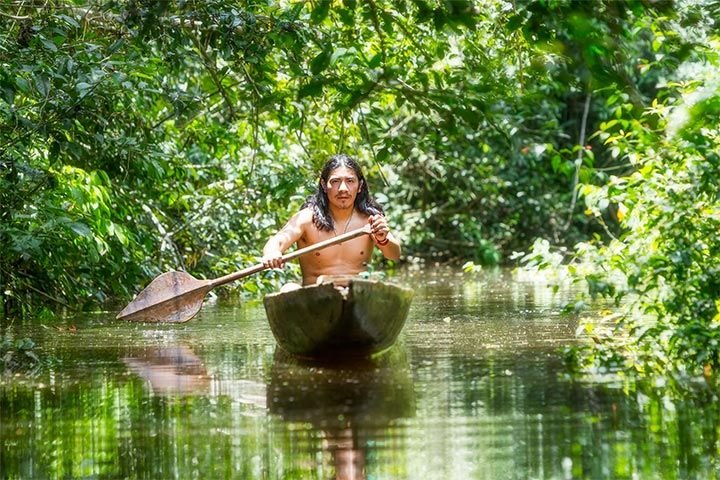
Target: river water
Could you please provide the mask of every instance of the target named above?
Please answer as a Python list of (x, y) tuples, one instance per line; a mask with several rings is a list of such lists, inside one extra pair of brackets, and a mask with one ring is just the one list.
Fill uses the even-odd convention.
[(397, 346), (372, 361), (302, 364), (277, 350), (260, 300), (230, 304), (220, 301), (206, 304), (198, 317), (184, 325), (130, 324), (114, 320), (112, 312), (76, 315), (48, 322), (7, 326), (3, 333), (19, 338), (30, 337), (39, 345), (34, 351), (49, 363), (32, 376), (22, 373), (0, 375), (0, 479), (75, 478), (386, 479), (716, 478), (720, 474), (718, 457), (718, 403), (710, 390), (699, 386), (687, 397), (669, 396), (666, 389), (624, 389), (622, 381), (582, 382), (567, 376), (560, 348), (574, 343), (578, 316), (561, 314), (561, 306), (573, 297), (573, 290), (562, 289), (556, 294), (540, 279), (520, 280), (503, 271), (468, 276), (448, 269), (404, 274), (396, 279), (416, 290), (408, 322)]

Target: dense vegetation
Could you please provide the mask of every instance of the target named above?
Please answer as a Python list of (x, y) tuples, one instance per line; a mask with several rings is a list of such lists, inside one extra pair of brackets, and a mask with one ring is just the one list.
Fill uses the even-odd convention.
[[(619, 168), (601, 182), (584, 184), (580, 189), (589, 214), (607, 228), (605, 236), (576, 244), (569, 252), (553, 250), (548, 241), (538, 241), (532, 254), (524, 258), (532, 266), (558, 268), (574, 280), (587, 285), (589, 296), (609, 298), (623, 307), (604, 321), (587, 321), (582, 329), (594, 342), (580, 353), (579, 364), (587, 369), (626, 371), (644, 374), (670, 374), (681, 377), (703, 375), (711, 382), (720, 365), (720, 272), (714, 264), (720, 251), (716, 233), (720, 224), (717, 182), (720, 166), (720, 140), (717, 121), (720, 107), (717, 13), (720, 3), (709, 4), (706, 16), (685, 9), (686, 16), (658, 18), (649, 23), (655, 59), (668, 60), (656, 51), (664, 42), (685, 43), (681, 49), (688, 55), (673, 61), (676, 67), (653, 79), (656, 91), (651, 98), (638, 103), (626, 92), (607, 98), (608, 115), (602, 119), (592, 137), (603, 145), (606, 157), (617, 160)], [(644, 62), (637, 66), (643, 71), (654, 69), (653, 62)]]
[[(533, 2), (404, 0), (279, 2), (213, 2), (169, 2), (4, 2), (0, 8), (0, 288), (5, 315), (25, 315), (43, 306), (83, 308), (130, 296), (155, 275), (169, 268), (184, 268), (198, 275), (217, 276), (254, 262), (266, 237), (296, 209), (315, 184), (317, 171), (328, 155), (342, 150), (359, 158), (404, 245), (407, 257), (498, 264), (542, 237), (576, 257), (570, 269), (598, 295), (635, 297), (621, 323), (623, 342), (634, 349), (628, 357), (610, 353), (586, 358), (619, 364), (620, 357), (648, 366), (638, 351), (661, 355), (661, 368), (679, 358), (691, 369), (719, 367), (716, 326), (719, 277), (714, 267), (718, 213), (715, 183), (718, 171), (717, 2), (537, 1)], [(529, 262), (543, 266), (555, 259), (539, 242)], [(254, 292), (273, 276), (265, 273), (242, 283), (241, 288)]]

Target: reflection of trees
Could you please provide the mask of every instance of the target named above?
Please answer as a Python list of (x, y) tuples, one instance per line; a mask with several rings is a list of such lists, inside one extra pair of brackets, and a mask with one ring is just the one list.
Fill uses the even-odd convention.
[(354, 479), (367, 478), (368, 463), (367, 446), (373, 439), (384, 435), (384, 431), (394, 420), (415, 416), (414, 388), (405, 349), (401, 346), (396, 346), (376, 359), (359, 359), (319, 363), (299, 361), (277, 349), (274, 360), (267, 401), (270, 412), (279, 415), (285, 422), (310, 424), (322, 436), (322, 449), (330, 454), (336, 479)]
[(481, 275), (458, 275), (455, 270), (435, 269), (423, 273), (422, 281), (409, 281), (416, 291), (413, 307), (413, 318), (406, 331), (406, 343), (415, 362), (422, 366), (416, 372), (416, 378), (424, 387), (417, 389), (423, 400), (429, 402), (430, 408), (469, 415), (499, 415), (520, 412), (543, 412), (545, 407), (558, 401), (558, 395), (567, 395), (568, 405), (576, 405), (572, 389), (557, 381), (558, 374), (563, 372), (563, 362), (558, 350), (563, 346), (576, 342), (575, 331), (578, 325), (578, 316), (561, 314), (563, 299), (571, 298), (570, 285), (563, 285), (558, 295), (542, 281), (519, 281), (507, 270), (486, 271)]
[[(53, 329), (46, 332), (57, 346), (45, 350), (60, 359), (51, 377), (38, 380), (0, 378), (0, 477), (7, 478), (318, 478), (362, 476), (399, 479), (436, 478), (564, 478), (570, 460), (574, 478), (716, 478), (718, 470), (718, 424), (720, 416), (717, 388), (695, 383), (688, 392), (656, 392), (652, 385), (643, 390), (571, 382), (557, 375), (563, 370), (554, 340), (574, 328), (526, 303), (493, 307), (492, 296), (460, 297), (457, 290), (438, 290), (451, 297), (452, 309), (439, 298), (429, 302), (424, 294), (416, 296), (415, 312), (401, 350), (373, 362), (345, 365), (297, 364), (291, 359), (273, 358), (275, 346), (262, 316), (253, 330), (253, 322), (216, 325), (203, 319), (181, 335), (175, 330), (130, 330), (125, 326), (60, 335)], [(150, 387), (152, 382), (130, 368), (122, 359), (143, 359), (145, 369), (168, 362), (173, 375), (203, 375), (197, 356), (210, 374), (210, 387), (198, 384), (199, 395), (157, 395)], [(178, 337), (195, 352), (179, 346), (174, 353), (154, 354), (155, 343), (170, 344)], [(265, 399), (273, 415), (266, 415)]]

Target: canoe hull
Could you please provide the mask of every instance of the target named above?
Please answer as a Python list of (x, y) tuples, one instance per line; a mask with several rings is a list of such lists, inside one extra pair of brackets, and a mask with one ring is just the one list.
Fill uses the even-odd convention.
[(345, 295), (331, 283), (310, 286), (287, 292), (272, 294), (265, 297), (264, 303), (270, 326), (279, 346), (289, 353), (301, 357), (314, 357), (331, 356), (337, 354), (359, 356), (365, 356), (385, 350), (395, 342), (406, 321), (412, 297), (412, 291), (402, 287), (369, 280), (356, 279), (350, 281)]

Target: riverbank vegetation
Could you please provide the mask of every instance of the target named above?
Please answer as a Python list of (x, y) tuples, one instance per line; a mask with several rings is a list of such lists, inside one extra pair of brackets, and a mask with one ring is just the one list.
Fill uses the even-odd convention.
[[(169, 269), (185, 269), (199, 276), (215, 277), (254, 263), (266, 238), (294, 212), (314, 187), (318, 170), (330, 153), (349, 152), (365, 165), (372, 189), (384, 205), (410, 261), (452, 261), (483, 265), (510, 263), (514, 252), (524, 251), (527, 267), (551, 267), (554, 257), (594, 294), (620, 300), (632, 297), (614, 330), (584, 357), (585, 365), (696, 372), (720, 368), (717, 341), (719, 277), (713, 264), (718, 254), (716, 181), (718, 164), (717, 2), (450, 1), (414, 0), (392, 1), (216, 2), (9, 2), (0, 8), (0, 285), (4, 316), (36, 315), (39, 310), (86, 309), (129, 298), (157, 274)], [(251, 294), (270, 286), (276, 272), (254, 276), (237, 287)]]
[[(671, 38), (689, 40), (685, 50), (693, 52), (655, 80), (655, 91), (650, 99), (635, 103), (630, 95), (620, 92), (606, 100), (612, 112), (598, 124), (590, 140), (603, 145), (604, 155), (622, 166), (598, 182), (585, 182), (579, 189), (589, 215), (606, 228), (606, 235), (580, 242), (568, 251), (553, 249), (547, 241), (538, 240), (532, 253), (524, 257), (527, 266), (560, 270), (569, 278), (586, 286), (588, 297), (611, 299), (621, 307), (602, 321), (588, 321), (582, 327), (583, 336), (593, 341), (576, 356), (577, 366), (585, 371), (672, 375), (684, 378), (704, 377), (713, 383), (720, 364), (720, 302), (720, 278), (715, 262), (720, 252), (717, 236), (720, 214), (716, 185), (720, 166), (720, 148), (718, 124), (720, 94), (717, 71), (719, 66), (717, 24), (703, 18), (662, 18), (665, 28), (660, 36), (660, 24), (653, 21), (651, 31), (657, 34), (652, 47)], [(649, 62), (637, 65), (641, 70), (652, 69)], [(656, 52), (655, 58), (666, 58)]]

